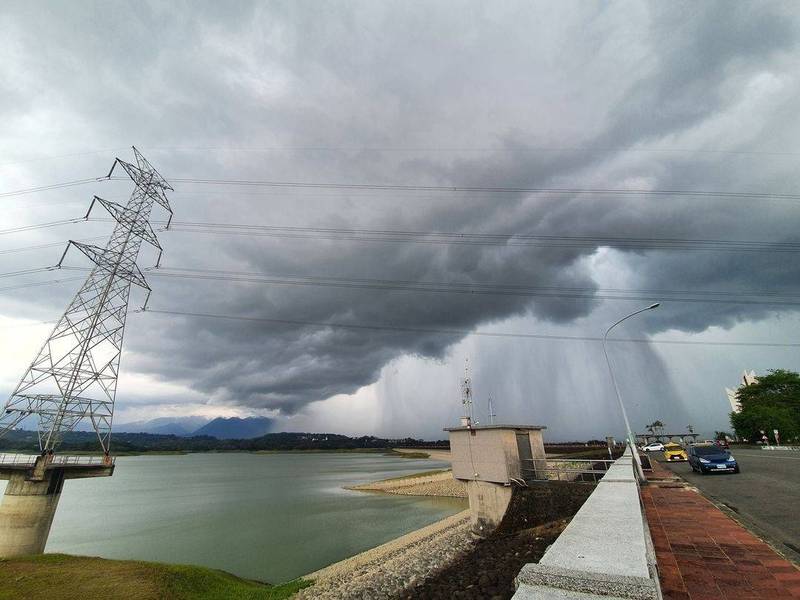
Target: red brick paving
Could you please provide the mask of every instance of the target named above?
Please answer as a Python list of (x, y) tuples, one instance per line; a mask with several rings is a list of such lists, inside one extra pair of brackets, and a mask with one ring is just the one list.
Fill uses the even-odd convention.
[(648, 480), (657, 479), (677, 480), (678, 479), (674, 472), (664, 466), (654, 457), (650, 457), (651, 467), (650, 472), (647, 476)]
[(681, 487), (662, 487), (648, 486), (642, 488), (642, 497), (655, 549), (664, 600), (800, 600), (800, 571), (765, 543), (753, 535), (694, 490)]

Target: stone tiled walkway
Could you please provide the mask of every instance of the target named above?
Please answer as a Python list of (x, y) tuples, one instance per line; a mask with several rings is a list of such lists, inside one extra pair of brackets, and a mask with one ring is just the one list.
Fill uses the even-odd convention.
[(642, 496), (655, 548), (664, 600), (800, 600), (800, 571), (763, 542), (726, 515), (709, 501), (692, 489), (674, 486), (667, 487), (645, 486), (642, 490)]

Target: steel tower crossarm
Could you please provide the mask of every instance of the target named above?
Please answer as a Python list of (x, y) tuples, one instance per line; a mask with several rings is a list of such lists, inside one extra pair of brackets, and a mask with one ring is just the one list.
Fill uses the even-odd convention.
[(44, 453), (55, 450), (66, 432), (72, 431), (82, 419), (89, 419), (104, 453), (109, 453), (114, 406), (131, 283), (145, 288), (149, 299), (150, 289), (137, 261), (142, 242), (149, 242), (161, 252), (161, 247), (149, 221), (153, 205), (158, 204), (173, 215), (165, 192), (172, 189), (169, 184), (134, 147), (135, 165), (116, 158), (108, 177), (119, 164), (136, 185), (125, 207), (94, 197), (111, 213), (117, 223), (104, 249), (70, 240), (59, 264), (63, 261), (70, 247), (75, 247), (93, 262), (94, 266), (9, 398), (0, 417), (0, 437), (31, 416), (36, 416), (40, 449)]

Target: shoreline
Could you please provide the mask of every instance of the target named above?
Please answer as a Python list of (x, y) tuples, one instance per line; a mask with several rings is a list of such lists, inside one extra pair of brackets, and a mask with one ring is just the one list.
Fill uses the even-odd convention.
[(467, 489), (464, 483), (453, 478), (451, 469), (437, 472), (422, 472), (416, 475), (388, 479), (352, 486), (344, 486), (348, 490), (368, 492), (376, 492), (396, 495), (461, 498), (467, 498)]
[(469, 510), (465, 510), (438, 521), (301, 577), (305, 581), (313, 581), (312, 585), (297, 593), (295, 598), (299, 600), (353, 600), (368, 597), (380, 598), (399, 595), (402, 591), (450, 564), (473, 546), (474, 542), (469, 530), (470, 526)]
[[(311, 449), (307, 448), (297, 449), (275, 449), (253, 450), (240, 449), (180, 450), (147, 450), (141, 451), (135, 450), (127, 451), (123, 450), (112, 454), (113, 458), (120, 457), (156, 455), (228, 454), (320, 454), (324, 453), (339, 454), (360, 453), (367, 454), (377, 454), (402, 458), (424, 460), (428, 459), (445, 461), (449, 462), (449, 451), (409, 448), (387, 448), (365, 448)], [(97, 451), (77, 450), (67, 450), (60, 453), (72, 456), (92, 456), (103, 457), (102, 453)], [(1, 449), (0, 454), (20, 454), (33, 455), (38, 454), (39, 450)], [(447, 458), (438, 458), (446, 455)]]
[[(462, 511), (345, 559), (336, 562), (303, 576), (301, 580), (314, 582), (295, 596), (299, 600), (344, 600), (371, 597), (394, 597), (449, 565), (472, 548), (476, 543), (470, 531), (470, 513), (468, 507)], [(352, 486), (343, 486), (348, 490), (375, 493), (428, 497), (467, 498), (466, 486), (453, 478), (451, 469), (417, 472), (416, 473)], [(428, 459), (449, 462), (449, 453), (437, 452), (438, 456), (429, 456)], [(392, 455), (415, 454), (415, 450), (393, 449)]]

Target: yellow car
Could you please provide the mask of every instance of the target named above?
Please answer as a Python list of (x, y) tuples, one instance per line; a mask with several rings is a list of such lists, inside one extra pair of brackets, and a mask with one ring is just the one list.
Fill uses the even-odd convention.
[(687, 461), (688, 457), (686, 452), (683, 447), (678, 444), (674, 443), (665, 444), (664, 456), (667, 461)]

